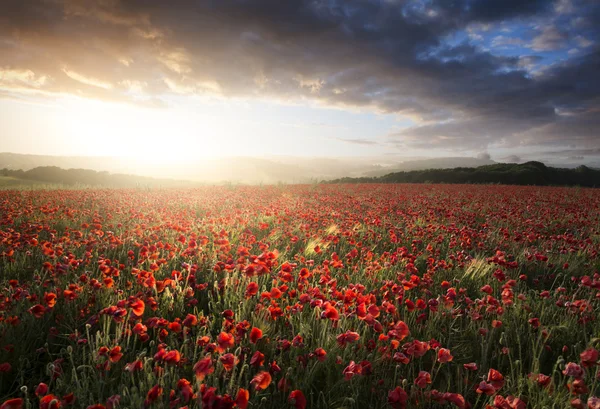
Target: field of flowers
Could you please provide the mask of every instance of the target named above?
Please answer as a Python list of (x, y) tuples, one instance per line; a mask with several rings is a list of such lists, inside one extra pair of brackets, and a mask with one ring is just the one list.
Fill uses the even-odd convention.
[(600, 189), (449, 185), (308, 185), (294, 186), (213, 187), (165, 190), (0, 190), (0, 408), (9, 408), (358, 408), (600, 408), (599, 352), (600, 344)]

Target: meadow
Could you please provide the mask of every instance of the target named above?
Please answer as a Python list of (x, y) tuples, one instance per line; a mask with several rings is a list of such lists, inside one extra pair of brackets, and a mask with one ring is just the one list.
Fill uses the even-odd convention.
[(0, 190), (0, 408), (204, 408), (499, 408), (600, 408), (599, 344), (600, 272), (600, 189), (475, 185), (353, 185), (231, 186), (171, 189)]

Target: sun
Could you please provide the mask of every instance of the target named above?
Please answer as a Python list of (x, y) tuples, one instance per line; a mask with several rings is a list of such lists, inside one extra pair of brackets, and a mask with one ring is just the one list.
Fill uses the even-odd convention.
[(167, 108), (148, 108), (119, 103), (74, 98), (63, 103), (65, 117), (62, 122), (65, 133), (70, 138), (69, 143), (79, 148), (75, 150), (90, 156), (126, 157), (145, 165), (166, 165), (192, 161), (196, 159), (220, 157), (223, 150), (218, 144), (219, 124), (204, 117), (195, 118), (189, 114)]

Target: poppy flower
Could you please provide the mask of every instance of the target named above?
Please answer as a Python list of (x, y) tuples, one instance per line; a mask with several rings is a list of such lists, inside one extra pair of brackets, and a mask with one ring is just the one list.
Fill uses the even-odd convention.
[(563, 375), (568, 376), (574, 377), (575, 379), (579, 379), (583, 378), (584, 374), (584, 371), (581, 366), (575, 363), (571, 362), (568, 362), (564, 370), (562, 371)]
[(221, 332), (217, 337), (217, 342), (218, 346), (217, 350), (221, 353), (230, 348), (234, 346), (234, 338), (232, 334), (224, 332)]
[(36, 305), (35, 305), (29, 309), (29, 312), (37, 318), (41, 318), (44, 314), (46, 310), (46, 309), (43, 305), (39, 304), (38, 304)]
[(296, 409), (305, 409), (306, 407), (307, 402), (305, 397), (302, 391), (300, 390), (295, 390), (291, 392), (288, 398), (288, 402), (293, 405), (294, 405)]
[(227, 354), (222, 355), (219, 359), (226, 371), (231, 371), (235, 365), (237, 365), (239, 361), (237, 357), (231, 353), (227, 353)]
[(444, 348), (440, 348), (438, 351), (438, 359), (437, 357), (438, 362), (443, 363), (451, 362), (453, 360), (453, 356), (451, 355), (450, 350)]
[(159, 385), (154, 385), (147, 393), (146, 398), (144, 402), (144, 404), (146, 407), (150, 405), (154, 402), (161, 396), (163, 392), (163, 388)]
[(238, 391), (236, 398), (235, 403), (240, 409), (246, 409), (248, 405), (249, 399), (249, 391), (245, 389), (241, 388)]
[(177, 382), (177, 387), (181, 394), (185, 403), (189, 402), (189, 401), (195, 397), (193, 389), (190, 382), (187, 379), (183, 378)]
[(201, 359), (194, 365), (193, 369), (195, 373), (196, 377), (198, 381), (202, 381), (206, 376), (212, 374), (214, 370), (213, 364), (210, 356), (208, 356), (202, 359)]
[(134, 362), (126, 364), (124, 370), (125, 370), (131, 373), (138, 371), (141, 371), (143, 368), (143, 362), (140, 360), (139, 360), (134, 361)]
[(48, 385), (44, 383), (39, 383), (35, 390), (35, 395), (39, 397), (42, 397), (48, 394), (49, 389)]
[(398, 386), (394, 389), (388, 392), (388, 403), (395, 409), (402, 409), (406, 408), (406, 406), (408, 399), (408, 395), (406, 391), (402, 388)]
[(0, 409), (22, 409), (24, 401), (20, 398), (12, 398), (14, 399), (9, 399), (5, 401), (0, 405)]
[(600, 397), (590, 396), (587, 401), (588, 409), (600, 409)]
[(256, 351), (253, 355), (250, 361), (250, 365), (257, 367), (263, 366), (265, 357), (260, 351)]
[(271, 376), (268, 372), (264, 371), (262, 371), (253, 377), (253, 378), (250, 383), (250, 384), (254, 386), (255, 390), (263, 390), (267, 388), (270, 384), (272, 380)]
[(485, 394), (489, 396), (490, 396), (496, 393), (496, 388), (492, 385), (484, 381), (481, 381), (478, 386), (476, 390), (477, 393), (481, 394)]
[(145, 303), (141, 300), (138, 298), (136, 298), (129, 302), (129, 306), (132, 310), (132, 312), (134, 315), (139, 317), (143, 315), (145, 308)]
[(348, 381), (348, 380), (352, 379), (355, 375), (359, 375), (362, 374), (362, 367), (360, 363), (358, 364), (353, 361), (351, 361), (348, 365), (343, 371), (344, 379)]
[(250, 332), (250, 342), (254, 344), (256, 344), (263, 336), (263, 332), (259, 328), (253, 327), (251, 331)]
[(337, 343), (342, 347), (346, 346), (346, 344), (356, 342), (359, 338), (360, 340), (360, 336), (358, 333), (347, 330), (346, 333), (341, 334), (336, 337)]
[(195, 315), (191, 314), (187, 314), (186, 318), (183, 321), (183, 325), (186, 327), (190, 328), (197, 325), (198, 321), (198, 319)]
[(599, 352), (595, 348), (591, 347), (584, 351), (580, 354), (581, 364), (584, 367), (591, 367), (595, 365), (597, 365), (599, 358)]
[(488, 373), (487, 380), (493, 387), (497, 390), (503, 387), (505, 381), (503, 375), (498, 371), (494, 369), (490, 369)]
[(432, 382), (430, 373), (426, 371), (420, 371), (418, 375), (415, 379), (414, 384), (418, 386), (420, 388), (426, 388), (428, 384), (432, 384), (430, 383)]
[(576, 395), (580, 395), (585, 394), (589, 392), (589, 389), (585, 383), (586, 382), (582, 379), (575, 379), (574, 381), (569, 384), (567, 384), (567, 387), (571, 393), (572, 394)]
[(314, 354), (320, 362), (322, 362), (326, 360), (326, 358), (327, 352), (322, 348), (317, 348), (316, 350), (315, 348)]
[(106, 405), (107, 409), (114, 409), (117, 405), (118, 407), (121, 398), (120, 395), (111, 395), (107, 400), (107, 401)]
[(463, 364), (463, 367), (468, 370), (472, 371), (476, 371), (478, 368), (477, 364), (475, 363), (466, 363), (468, 364)]
[(109, 354), (109, 358), (110, 362), (116, 363), (117, 362), (121, 359), (123, 355), (121, 352), (121, 348), (120, 346), (116, 346), (110, 350)]
[(409, 335), (410, 335), (410, 331), (408, 326), (405, 322), (401, 321), (397, 321), (394, 325), (393, 329), (388, 332), (388, 335), (393, 338), (399, 341), (401, 341)]
[(61, 406), (60, 399), (54, 395), (50, 394), (46, 395), (40, 399), (40, 409), (59, 409)]
[(181, 358), (180, 352), (176, 350), (171, 350), (167, 352), (163, 358), (164, 362), (170, 365), (174, 365), (180, 362)]
[(44, 296), (44, 300), (46, 304), (49, 308), (53, 308), (54, 307), (56, 303), (57, 295), (54, 293), (46, 293)]
[(339, 320), (339, 314), (336, 308), (331, 305), (331, 304), (327, 302), (323, 306), (324, 310), (321, 314), (321, 318), (325, 319), (329, 319), (333, 321), (335, 321)]
[(247, 286), (246, 288), (245, 295), (246, 298), (249, 298), (257, 294), (259, 289), (258, 284), (254, 282), (250, 282)]

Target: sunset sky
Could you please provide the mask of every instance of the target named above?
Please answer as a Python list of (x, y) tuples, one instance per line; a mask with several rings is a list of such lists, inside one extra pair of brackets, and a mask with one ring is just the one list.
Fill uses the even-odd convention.
[(498, 161), (542, 160), (551, 164), (588, 164), (600, 161), (600, 0), (212, 0), (3, 0), (0, 16), (0, 152), (64, 155), (130, 156), (163, 163), (199, 157), (284, 155), (301, 156), (355, 156), (411, 158), (454, 156), (489, 157)]

